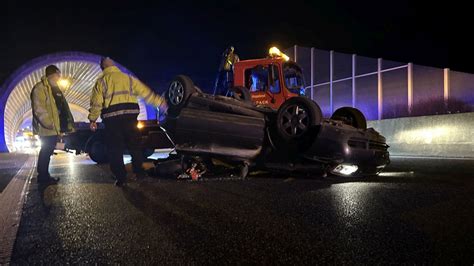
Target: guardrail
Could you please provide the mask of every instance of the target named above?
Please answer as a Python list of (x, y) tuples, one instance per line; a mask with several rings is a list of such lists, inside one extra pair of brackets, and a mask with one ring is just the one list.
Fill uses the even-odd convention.
[(460, 114), (451, 114), (431, 116), (427, 116), (403, 118), (368, 121), (368, 127), (372, 127), (386, 137), (389, 150), (391, 155), (410, 156), (445, 157), (468, 158), (474, 158), (474, 113), (464, 113)]

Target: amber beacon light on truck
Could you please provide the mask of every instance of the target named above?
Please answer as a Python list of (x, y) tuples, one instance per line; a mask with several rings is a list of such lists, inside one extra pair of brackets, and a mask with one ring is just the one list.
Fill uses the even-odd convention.
[(269, 53), (270, 57), (280, 57), (284, 59), (285, 61), (289, 61), (290, 58), (285, 54), (280, 51), (277, 47), (272, 47), (269, 49)]

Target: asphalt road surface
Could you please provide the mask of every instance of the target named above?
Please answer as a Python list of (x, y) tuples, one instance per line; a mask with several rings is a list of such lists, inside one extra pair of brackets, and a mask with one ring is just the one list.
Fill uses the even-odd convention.
[(21, 153), (0, 153), (0, 194), (4, 190), (14, 176), (23, 165), (27, 159), (29, 155)]
[(472, 265), (474, 261), (474, 161), (462, 160), (418, 159), (393, 158), (393, 162), (381, 176), (374, 178), (302, 177), (283, 175), (262, 174), (243, 180), (225, 176), (194, 182), (160, 178), (131, 183), (125, 188), (115, 187), (106, 166), (98, 166), (83, 156), (64, 154), (53, 157), (52, 174), (61, 178), (60, 184), (39, 189), (34, 178), (30, 186), (12, 256), (12, 264), (118, 263), (202, 264), (233, 263), (250, 264), (307, 264), (322, 263), (341, 264), (430, 263)]

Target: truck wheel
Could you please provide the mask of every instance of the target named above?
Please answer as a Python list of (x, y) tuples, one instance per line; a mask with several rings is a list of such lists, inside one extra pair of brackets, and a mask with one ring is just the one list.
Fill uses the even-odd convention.
[(319, 106), (313, 101), (304, 97), (293, 97), (285, 102), (278, 110), (276, 125), (279, 136), (285, 141), (290, 141), (299, 139), (307, 133), (312, 126), (321, 124), (322, 118), (322, 112)]
[(168, 110), (168, 114), (175, 115), (179, 114), (180, 111), (184, 106), (189, 97), (196, 91), (195, 87), (191, 79), (184, 75), (179, 75), (174, 78), (165, 94), (169, 109)]
[(240, 86), (235, 87), (231, 88), (233, 98), (246, 103), (251, 103), (251, 97), (250, 93), (248, 89)]
[(96, 140), (90, 145), (90, 149), (89, 154), (90, 158), (95, 162), (99, 164), (107, 163), (108, 162), (107, 149), (104, 143), (101, 141)]
[(359, 110), (355, 108), (349, 107), (343, 107), (336, 110), (331, 117), (332, 118), (330, 119), (343, 121), (345, 124), (350, 125), (356, 128), (361, 129), (367, 129), (367, 124), (366, 119), (362, 112)]

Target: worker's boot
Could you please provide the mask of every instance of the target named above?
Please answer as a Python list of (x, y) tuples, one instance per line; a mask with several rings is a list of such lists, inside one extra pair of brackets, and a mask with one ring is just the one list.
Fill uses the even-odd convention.
[(45, 175), (38, 175), (37, 178), (37, 183), (40, 184), (55, 184), (59, 182), (60, 178), (50, 176), (49, 174)]
[(115, 186), (120, 187), (126, 186), (127, 180), (125, 177), (123, 178), (116, 178), (115, 185)]

